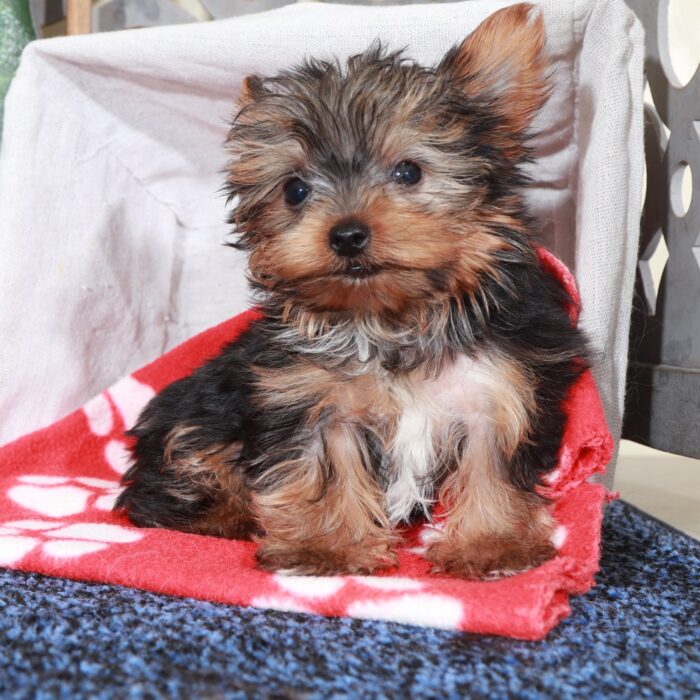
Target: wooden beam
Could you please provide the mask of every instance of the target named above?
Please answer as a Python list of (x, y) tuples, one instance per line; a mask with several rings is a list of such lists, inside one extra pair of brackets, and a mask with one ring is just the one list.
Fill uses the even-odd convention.
[(91, 22), (92, 0), (67, 0), (66, 8), (67, 28), (68, 35), (86, 34), (91, 32)]

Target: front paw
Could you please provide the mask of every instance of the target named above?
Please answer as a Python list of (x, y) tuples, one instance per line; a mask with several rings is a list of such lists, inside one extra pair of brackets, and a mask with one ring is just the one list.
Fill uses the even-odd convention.
[(332, 549), (323, 549), (309, 545), (292, 545), (263, 540), (256, 554), (256, 559), (261, 569), (293, 575), (310, 575), (323, 576), (343, 574), (364, 575), (370, 574), (378, 570), (396, 566), (399, 561), (388, 543), (340, 546)]
[(549, 539), (544, 537), (529, 539), (524, 539), (514, 536), (482, 535), (464, 539), (442, 539), (429, 546), (426, 556), (433, 564), (432, 571), (436, 573), (446, 573), (470, 579), (483, 580), (494, 580), (513, 575), (538, 566), (556, 555), (556, 551)]

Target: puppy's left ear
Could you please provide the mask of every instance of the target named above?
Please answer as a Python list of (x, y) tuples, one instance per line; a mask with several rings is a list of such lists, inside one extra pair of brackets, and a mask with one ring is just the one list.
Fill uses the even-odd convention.
[(488, 104), (495, 107), (506, 126), (512, 133), (519, 134), (526, 130), (535, 114), (546, 100), (548, 93), (547, 71), (548, 63), (545, 57), (545, 30), (541, 13), (530, 3), (520, 3), (495, 12), (485, 20), (460, 44), (447, 53), (437, 70), (447, 73), (469, 97), (484, 99)]
[(262, 78), (257, 75), (248, 75), (242, 82), (241, 88), (238, 100), (239, 107), (242, 108), (259, 98), (265, 91)]

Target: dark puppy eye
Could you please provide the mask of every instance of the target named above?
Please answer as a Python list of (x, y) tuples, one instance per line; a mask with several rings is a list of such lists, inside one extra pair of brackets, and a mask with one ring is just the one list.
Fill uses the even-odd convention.
[(308, 184), (298, 177), (292, 177), (284, 184), (284, 195), (286, 203), (291, 206), (296, 206), (302, 203), (308, 196), (311, 190), (310, 186)]
[(392, 179), (399, 184), (406, 185), (412, 185), (416, 184), (420, 181), (422, 174), (421, 168), (415, 163), (411, 161), (405, 160), (396, 164), (392, 172)]

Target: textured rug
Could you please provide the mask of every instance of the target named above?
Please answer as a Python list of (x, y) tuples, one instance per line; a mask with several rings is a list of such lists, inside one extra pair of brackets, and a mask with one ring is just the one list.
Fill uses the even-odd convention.
[(322, 617), (244, 608), (166, 596), (103, 584), (87, 584), (0, 569), (0, 697), (5, 698), (287, 698), (540, 698), (698, 698), (700, 686), (700, 543), (621, 502), (609, 505), (604, 521), (602, 566), (595, 590), (572, 600), (572, 615), (540, 642), (527, 642), (384, 622)]

